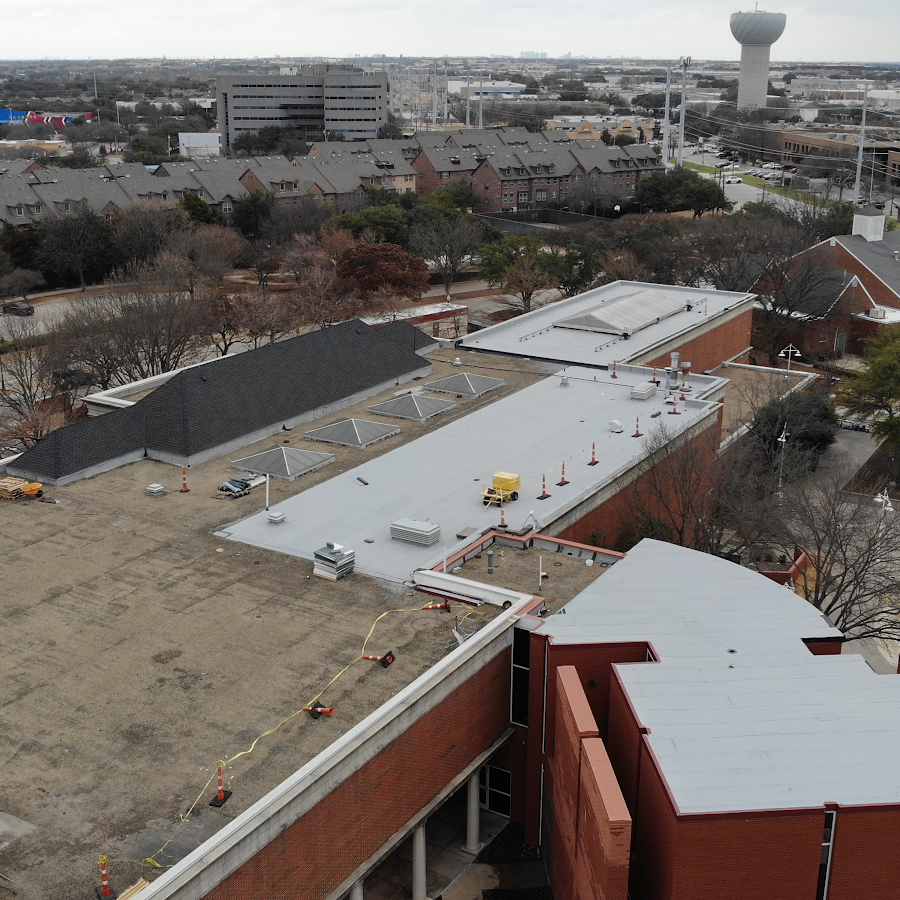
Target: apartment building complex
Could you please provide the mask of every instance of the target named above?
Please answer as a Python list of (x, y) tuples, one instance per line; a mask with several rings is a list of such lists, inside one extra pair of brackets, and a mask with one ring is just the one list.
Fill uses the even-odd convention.
[(340, 133), (350, 140), (375, 138), (380, 126), (384, 124), (389, 107), (389, 83), (385, 73), (368, 74), (352, 69), (327, 66), (301, 66), (296, 74), (265, 76), (232, 75), (216, 77), (218, 121), (224, 147), (227, 151), (239, 134), (257, 131), (267, 126), (293, 127), (299, 136), (311, 141), (320, 139), (326, 131)]

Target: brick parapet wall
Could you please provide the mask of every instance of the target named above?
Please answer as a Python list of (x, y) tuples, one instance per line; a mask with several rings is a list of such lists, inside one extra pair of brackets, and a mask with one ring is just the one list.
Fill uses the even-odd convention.
[[(251, 900), (263, 896), (274, 900), (294, 900), (301, 884), (303, 898), (324, 898), (356, 869), (357, 864), (375, 852), (462, 770), (500, 737), (508, 726), (510, 657), (508, 649), (492, 660), (434, 708), (400, 734), (380, 752), (281, 833), (229, 877), (204, 895), (215, 900)], [(341, 852), (341, 848), (352, 848), (352, 852)]]
[(553, 846), (550, 870), (554, 896), (577, 900), (626, 900), (627, 890), (631, 821), (603, 745), (578, 673), (573, 666), (562, 666), (556, 669), (554, 713), (557, 724), (554, 754), (549, 762), (549, 785), (553, 809)]

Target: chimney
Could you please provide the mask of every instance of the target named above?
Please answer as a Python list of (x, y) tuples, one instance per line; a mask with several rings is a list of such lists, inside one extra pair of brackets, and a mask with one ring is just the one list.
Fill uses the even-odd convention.
[(884, 211), (873, 205), (869, 205), (855, 212), (853, 220), (852, 234), (862, 236), (867, 242), (877, 242), (883, 240), (886, 217)]

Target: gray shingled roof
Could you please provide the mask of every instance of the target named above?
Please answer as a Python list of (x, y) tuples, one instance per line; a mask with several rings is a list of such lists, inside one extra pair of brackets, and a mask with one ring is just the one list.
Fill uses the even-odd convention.
[(418, 353), (426, 352), (438, 346), (438, 341), (405, 319), (399, 319), (393, 322), (377, 326), (380, 332), (402, 347)]
[(355, 395), (421, 372), (428, 364), (413, 351), (402, 348), (381, 331), (358, 320), (351, 321), (182, 371), (131, 407), (56, 430), (23, 453), (15, 462), (15, 469), (46, 480), (64, 478), (143, 448), (150, 454), (185, 460), (227, 444), (239, 441)]
[(893, 255), (900, 250), (900, 231), (885, 232), (882, 241), (867, 241), (862, 235), (849, 235), (839, 236), (835, 239), (880, 279), (900, 298), (900, 263)]
[(322, 427), (306, 432), (306, 439), (362, 449), (372, 444), (377, 443), (399, 433), (401, 429), (397, 426), (351, 418), (346, 418)]

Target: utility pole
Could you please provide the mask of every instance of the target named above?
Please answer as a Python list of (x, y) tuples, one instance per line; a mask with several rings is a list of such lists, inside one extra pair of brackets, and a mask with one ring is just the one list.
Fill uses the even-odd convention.
[(437, 61), (435, 58), (434, 67), (432, 89), (432, 124), (435, 128), (437, 124), (437, 98), (438, 94), (437, 79)]
[(466, 88), (466, 128), (470, 128), (471, 98), (470, 74), (467, 69)]
[(483, 68), (480, 72), (480, 80), (479, 103), (479, 113), (478, 117), (479, 121), (479, 129), (483, 129)]
[(684, 135), (686, 108), (686, 75), (691, 62), (691, 57), (683, 57), (681, 61), (682, 73), (681, 107), (679, 125), (679, 136), (677, 160), (678, 167), (683, 166), (684, 144)]
[(858, 206), (860, 195), (861, 181), (865, 139), (866, 116), (868, 89), (868, 82), (865, 82), (864, 101), (862, 111), (861, 126), (860, 135), (853, 200), (853, 207)]
[(672, 67), (668, 66), (667, 72), (663, 132), (663, 140), (664, 170), (669, 169), (670, 145), (670, 101), (671, 85)]
[(449, 85), (446, 58), (444, 64), (444, 93), (443, 116), (443, 121), (445, 125), (448, 123), (449, 113), (448, 105)]

